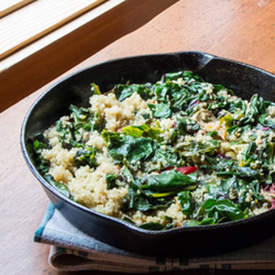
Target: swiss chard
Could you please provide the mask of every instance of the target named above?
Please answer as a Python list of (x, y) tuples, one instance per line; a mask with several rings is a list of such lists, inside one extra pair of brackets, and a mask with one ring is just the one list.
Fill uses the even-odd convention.
[(161, 165), (156, 169), (161, 169), (172, 166), (177, 166), (182, 164), (183, 162), (183, 160), (181, 156), (178, 152), (174, 152), (174, 150), (170, 147), (166, 146), (166, 148), (165, 149), (157, 148), (152, 159), (153, 164), (155, 162)]
[(140, 137), (147, 137), (160, 141), (163, 139), (160, 136), (160, 134), (164, 131), (157, 127), (150, 127), (149, 125), (145, 124), (142, 125), (136, 126), (133, 125), (124, 127), (122, 130), (122, 133), (126, 134), (124, 135), (129, 135), (135, 137), (135, 138)]
[(248, 215), (246, 211), (242, 211), (237, 204), (235, 204), (229, 200), (225, 199), (218, 200), (212, 199), (207, 199), (201, 206), (199, 209), (198, 215), (200, 216), (201, 214), (201, 224), (213, 224), (228, 221), (232, 221), (242, 219), (248, 217)]
[(110, 155), (116, 163), (123, 163), (124, 160), (131, 165), (135, 165), (139, 163), (138, 162), (146, 160), (152, 156), (156, 146), (155, 142), (149, 138), (142, 138), (144, 137), (134, 138), (133, 136), (103, 131), (102, 137), (107, 141), (108, 145), (108, 151)]
[(195, 121), (190, 118), (184, 118), (177, 121), (177, 126), (181, 133), (182, 134), (188, 133), (189, 134), (193, 134), (199, 130), (200, 128), (199, 124)]
[(38, 151), (42, 149), (49, 149), (50, 147), (48, 142), (46, 138), (41, 134), (38, 134), (34, 136), (33, 141), (33, 147), (35, 151)]
[(81, 149), (77, 151), (74, 157), (74, 163), (77, 167), (82, 166), (88, 165), (89, 166), (92, 168), (96, 168), (98, 165), (96, 159), (96, 155), (97, 149), (91, 146), (87, 146), (83, 149)]
[(266, 114), (262, 114), (259, 118), (259, 121), (263, 126), (268, 127), (272, 129), (275, 129), (275, 120), (271, 118), (269, 119), (267, 119), (267, 115)]
[(131, 96), (135, 93), (139, 94), (143, 99), (147, 100), (147, 99), (152, 97), (153, 95), (153, 93), (151, 89), (150, 88), (150, 84), (130, 84), (132, 85), (124, 84), (117, 84), (116, 86), (115, 84), (114, 91), (116, 96), (119, 101), (122, 101)]
[(50, 146), (48, 142), (45, 137), (41, 134), (36, 134), (33, 139), (29, 141), (28, 151), (33, 157), (37, 166), (39, 171), (43, 174), (48, 173), (50, 165), (50, 162), (43, 157), (41, 153), (41, 150), (46, 149), (50, 149)]
[(85, 126), (87, 119), (90, 114), (88, 108), (82, 108), (84, 107), (79, 108), (74, 105), (70, 105), (69, 109), (71, 112), (71, 116), (72, 116), (74, 121), (73, 121), (75, 129), (81, 128), (81, 127)]
[(190, 191), (185, 191), (178, 193), (177, 197), (180, 204), (182, 213), (186, 215), (188, 218), (192, 214), (194, 210), (194, 206), (195, 204), (194, 199), (193, 199)]
[(171, 116), (171, 111), (169, 106), (167, 105), (169, 104), (162, 103), (154, 105), (152, 104), (150, 104), (148, 105), (152, 112), (154, 117), (157, 118), (167, 118)]
[(184, 190), (188, 190), (189, 188), (193, 189), (196, 185), (197, 184), (197, 180), (190, 176), (184, 175), (183, 173), (175, 171), (176, 170), (172, 170), (170, 171), (164, 172), (158, 175), (152, 175), (148, 177), (145, 184), (140, 188), (145, 189), (155, 192), (159, 192), (161, 193), (168, 192), (178, 192)]
[(141, 190), (137, 189), (137, 185), (133, 184), (130, 184), (130, 186), (128, 190), (128, 194), (124, 203), (123, 208), (126, 212), (130, 210), (138, 210), (142, 212), (167, 208), (172, 202), (172, 198), (158, 198), (160, 197), (155, 198), (150, 196), (148, 196)]
[(259, 118), (261, 114), (263, 114), (270, 103), (267, 101), (266, 101), (261, 97), (260, 97), (256, 94), (251, 97), (248, 108), (246, 112), (246, 115), (239, 121), (239, 125), (243, 126), (248, 124), (255, 125)]
[(189, 84), (195, 81), (202, 81), (202, 78), (194, 73), (190, 71), (179, 71), (177, 72), (167, 73), (163, 75), (163, 80), (175, 80), (181, 78), (187, 84)]
[(202, 143), (203, 142), (196, 142), (192, 141), (188, 143), (184, 144), (181, 144), (176, 148), (178, 152), (182, 152), (183, 155), (186, 156), (190, 157), (195, 156), (201, 156), (199, 157), (205, 156), (209, 154), (211, 155), (215, 154), (215, 153), (219, 147), (220, 142), (217, 140), (211, 139), (213, 140), (206, 141)]
[(243, 154), (243, 159), (244, 165), (246, 165), (250, 163), (251, 161), (255, 161), (257, 159), (257, 155), (256, 152), (257, 146), (255, 142), (250, 142), (252, 143), (249, 143), (248, 147)]
[(116, 188), (118, 187), (118, 183), (117, 185), (116, 181), (119, 177), (119, 176), (111, 174), (106, 174), (106, 178), (105, 176), (107, 185), (107, 190), (114, 189), (112, 188)]
[(99, 86), (94, 83), (89, 84), (91, 85), (91, 91), (93, 95), (100, 95), (101, 93)]

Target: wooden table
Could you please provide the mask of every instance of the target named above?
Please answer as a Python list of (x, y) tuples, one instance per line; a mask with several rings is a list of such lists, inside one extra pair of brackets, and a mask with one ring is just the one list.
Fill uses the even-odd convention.
[[(72, 71), (106, 60), (119, 57), (132, 55), (190, 50), (200, 50), (217, 55), (242, 61), (275, 73), (275, 0), (181, 0), (138, 30), (120, 39), (89, 58), (71, 70)], [(56, 272), (47, 264), (48, 246), (39, 244), (33, 242), (33, 234), (39, 223), (47, 206), (48, 199), (28, 169), (23, 159), (19, 144), (20, 127), (24, 116), (32, 103), (45, 89), (47, 85), (0, 114), (1, 131), (0, 140), (1, 147), (0, 164), (1, 169), (0, 178), (1, 223), (0, 230), (1, 241), (0, 258), (1, 274), (69, 274)], [(239, 272), (220, 271), (216, 274), (236, 274)], [(185, 274), (205, 274), (205, 272), (197, 271), (190, 271)], [(97, 271), (92, 274), (99, 274)]]

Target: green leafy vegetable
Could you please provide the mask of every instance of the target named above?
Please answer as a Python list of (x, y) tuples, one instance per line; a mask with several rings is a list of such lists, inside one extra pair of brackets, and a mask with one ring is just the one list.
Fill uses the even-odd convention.
[(200, 128), (199, 124), (193, 120), (189, 118), (183, 118), (177, 122), (177, 126), (181, 133), (184, 134), (184, 133), (193, 134), (199, 130)]
[(267, 119), (267, 115), (266, 114), (262, 114), (259, 118), (259, 122), (264, 126), (267, 127), (274, 129), (275, 129), (275, 120), (273, 119)]
[(143, 189), (147, 189), (151, 191), (161, 192), (165, 192), (178, 191), (185, 190), (189, 188), (193, 188), (197, 183), (197, 182), (193, 177), (185, 175), (183, 173), (175, 171), (176, 170), (171, 170), (171, 171), (160, 173), (162, 174), (156, 175), (152, 175), (147, 178), (146, 184), (142, 186)]
[(248, 146), (247, 150), (244, 152), (243, 156), (243, 160), (245, 165), (249, 164), (250, 162), (254, 160), (254, 162), (257, 158), (257, 156), (256, 152), (257, 146), (255, 142), (251, 142)]
[(74, 157), (74, 163), (77, 167), (82, 166), (88, 165), (89, 166), (92, 168), (94, 168), (98, 166), (96, 159), (96, 154), (97, 150), (93, 147), (92, 146), (88, 146), (84, 148), (86, 149), (81, 149), (77, 151)]
[[(266, 101), (261, 97), (260, 97), (256, 94), (252, 96), (245, 116), (239, 121), (239, 125), (245, 125), (250, 124), (255, 125), (258, 120), (260, 115), (264, 113), (269, 104), (270, 103)], [(262, 122), (263, 118), (263, 116), (261, 119)]]
[(99, 86), (94, 83), (91, 83), (91, 91), (94, 96), (94, 94), (97, 95), (101, 94), (101, 92), (99, 88)]
[(160, 136), (160, 135), (163, 131), (159, 128), (155, 127), (150, 127), (149, 125), (145, 124), (137, 126), (127, 126), (122, 129), (122, 131), (125, 135), (129, 135), (135, 137), (148, 137), (152, 139), (157, 139), (155, 140), (161, 141), (162, 139)]
[(108, 132), (104, 131), (103, 133), (103, 137), (108, 143), (108, 151), (111, 157), (118, 163), (122, 163), (125, 161), (130, 164), (135, 164), (140, 161), (145, 160), (152, 156), (155, 149), (155, 143), (152, 139), (140, 137), (141, 138), (135, 138), (128, 135), (124, 135), (117, 133)]
[(145, 212), (153, 210), (164, 209), (168, 207), (172, 202), (172, 199), (162, 198), (155, 198), (148, 196), (143, 192), (139, 190), (138, 190), (136, 185), (131, 184), (129, 189), (128, 190), (128, 197), (125, 202), (123, 207), (125, 211), (134, 210), (138, 210), (142, 212)]
[(35, 151), (38, 151), (42, 149), (49, 149), (49, 145), (48, 142), (42, 134), (37, 134), (34, 138), (33, 143), (33, 147)]
[(229, 200), (225, 199), (218, 200), (212, 199), (207, 199), (200, 208), (199, 211), (199, 215), (202, 215), (203, 217), (201, 224), (213, 224), (221, 222), (238, 220), (241, 219), (248, 217), (248, 214), (240, 209), (238, 206)]
[(152, 110), (153, 114), (154, 117), (157, 118), (166, 118), (170, 117), (171, 113), (171, 111), (168, 105), (164, 103), (159, 103), (161, 104), (152, 105), (154, 104), (149, 104), (149, 108)]
[(182, 191), (184, 192), (178, 193), (178, 199), (180, 203), (181, 209), (182, 213), (189, 217), (193, 212), (194, 208), (194, 204), (195, 204), (190, 191)]
[(34, 140), (29, 140), (29, 143), (28, 150), (35, 160), (36, 166), (37, 166), (39, 171), (43, 174), (48, 173), (50, 164), (48, 160), (44, 159), (45, 158), (41, 155), (41, 151), (44, 149), (50, 149), (50, 146), (48, 142), (42, 134), (36, 134), (33, 139)]
[(122, 101), (131, 96), (135, 93), (139, 94), (143, 99), (147, 99), (152, 97), (152, 92), (150, 88), (150, 84), (133, 84), (129, 85), (125, 84), (117, 84), (119, 85), (115, 85), (114, 90), (116, 96), (119, 101)]
[(200, 156), (204, 155), (211, 154), (213, 155), (219, 147), (220, 143), (218, 140), (217, 140), (211, 139), (213, 140), (206, 141), (202, 143), (203, 142), (195, 142), (191, 141), (190, 143), (183, 144), (177, 147), (177, 151), (179, 152), (183, 152), (184, 155), (193, 156)]
[(153, 164), (155, 162), (159, 164), (161, 165), (157, 168), (159, 169), (166, 168), (164, 167), (177, 166), (182, 165), (184, 162), (181, 156), (178, 152), (176, 152), (170, 147), (166, 146), (165, 150), (160, 148), (157, 148), (155, 152), (154, 156), (152, 159)]
[(118, 176), (116, 175), (110, 174), (106, 174), (106, 176), (107, 190), (109, 190), (115, 188), (119, 187), (118, 186), (118, 183), (117, 185), (116, 181), (118, 178)]

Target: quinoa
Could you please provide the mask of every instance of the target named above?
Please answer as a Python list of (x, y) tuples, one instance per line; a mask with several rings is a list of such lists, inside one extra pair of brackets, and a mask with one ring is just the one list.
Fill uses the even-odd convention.
[(249, 101), (234, 95), (233, 91), (221, 85), (206, 82), (199, 76), (189, 71), (180, 71), (163, 75), (161, 79), (155, 83), (137, 84), (116, 84), (112, 90), (102, 94), (99, 87), (93, 83), (91, 87), (90, 107), (86, 108), (70, 105), (70, 115), (62, 117), (48, 129), (32, 138), (32, 145), (38, 169), (48, 182), (56, 187), (62, 194), (91, 209), (132, 223), (145, 229), (160, 230), (184, 226), (213, 224), (246, 218), (267, 211), (272, 207), (274, 195), (275, 156), (274, 152), (275, 130), (275, 104), (262, 98), (255, 93)]

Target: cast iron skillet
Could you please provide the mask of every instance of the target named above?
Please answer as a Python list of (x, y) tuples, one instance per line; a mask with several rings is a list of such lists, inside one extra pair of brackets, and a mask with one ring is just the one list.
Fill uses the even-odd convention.
[(34, 176), (39, 180), (51, 201), (60, 210), (64, 217), (81, 230), (106, 243), (135, 252), (150, 255), (178, 255), (187, 256), (218, 253), (222, 251), (252, 244), (272, 234), (275, 227), (275, 210), (271, 210), (260, 215), (243, 220), (230, 222), (209, 226), (184, 227), (165, 231), (150, 231), (141, 229), (123, 221), (98, 213), (68, 199), (58, 192), (44, 180), (36, 169), (31, 155), (27, 149), (27, 142), (34, 134), (45, 130), (61, 116), (66, 114), (69, 106), (72, 103), (78, 106), (88, 106), (88, 99), (90, 95), (90, 82), (98, 83), (102, 91), (108, 91), (114, 84), (129, 81), (139, 83), (157, 81), (163, 73), (181, 70), (191, 70), (198, 73), (207, 81), (221, 84), (234, 90), (236, 94), (244, 98), (249, 98), (256, 93), (268, 100), (275, 101), (275, 76), (261, 69), (201, 52), (180, 52), (173, 53), (132, 57), (109, 61), (80, 71), (69, 76), (55, 84), (44, 92), (36, 101), (28, 112), (22, 125), (21, 138), (22, 150), (26, 161)]

